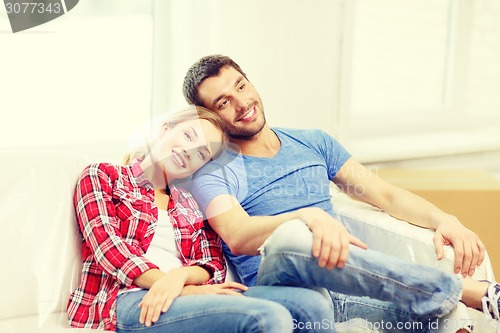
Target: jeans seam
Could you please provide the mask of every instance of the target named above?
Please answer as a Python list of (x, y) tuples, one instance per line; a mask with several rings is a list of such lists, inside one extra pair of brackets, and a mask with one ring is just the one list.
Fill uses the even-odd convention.
[[(436, 316), (441, 316), (450, 312), (457, 303), (451, 300), (458, 300), (460, 292), (459, 290), (453, 292), (448, 299), (415, 287), (409, 286), (391, 278), (379, 276), (359, 267), (353, 266), (348, 263), (341, 269), (349, 269), (374, 281), (378, 279), (389, 282), (394, 286), (419, 293), (424, 295), (434, 302), (436, 302), (442, 312)], [(281, 251), (277, 253), (267, 253), (267, 257), (283, 257), (290, 256), (299, 258), (303, 260), (316, 261), (316, 259), (310, 256), (301, 253), (286, 251)]]
[[(167, 321), (161, 321), (152, 325), (157, 327), (171, 324), (180, 321), (184, 321), (203, 316), (219, 314), (226, 314), (243, 315), (251, 318), (257, 321), (258, 324), (261, 331), (263, 330), (262, 321), (258, 312), (253, 312), (247, 311), (243, 312), (239, 311), (235, 311), (231, 308), (219, 308), (215, 309), (210, 309), (197, 312), (191, 312), (188, 314), (180, 315)], [(116, 327), (121, 330), (142, 330), (148, 328), (143, 324), (138, 323), (133, 325), (127, 325), (121, 324), (117, 322)]]

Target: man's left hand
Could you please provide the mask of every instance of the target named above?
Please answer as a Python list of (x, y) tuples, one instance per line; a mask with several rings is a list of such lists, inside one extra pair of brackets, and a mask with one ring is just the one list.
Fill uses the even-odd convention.
[(434, 238), (435, 249), (438, 260), (442, 259), (444, 255), (444, 245), (453, 245), (455, 257), (454, 264), (454, 270), (456, 274), (461, 273), (464, 277), (473, 275), (477, 267), (483, 262), (485, 255), (485, 246), (477, 235), (463, 225), (455, 218), (450, 216), (449, 220), (443, 222), (437, 227)]

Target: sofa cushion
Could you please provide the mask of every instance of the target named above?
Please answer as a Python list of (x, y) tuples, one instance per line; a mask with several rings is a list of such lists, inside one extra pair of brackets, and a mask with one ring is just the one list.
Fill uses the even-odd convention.
[(77, 178), (81, 171), (89, 162), (85, 157), (73, 154), (49, 151), (1, 151), (2, 173), (0, 177), (0, 238), (0, 250), (2, 254), (3, 269), (0, 278), (0, 320), (16, 317), (37, 315), (38, 325), (43, 326), (43, 321), (55, 312), (65, 312), (69, 293), (75, 288), (81, 266), (79, 256), (80, 241), (73, 209), (72, 197)]
[(97, 331), (93, 329), (81, 329), (71, 328), (68, 323), (66, 312), (59, 312), (55, 313), (51, 313), (45, 316), (37, 315), (13, 318), (7, 319), (0, 321), (0, 332), (5, 333), (82, 333), (96, 333), (100, 332), (105, 333), (104, 331)]

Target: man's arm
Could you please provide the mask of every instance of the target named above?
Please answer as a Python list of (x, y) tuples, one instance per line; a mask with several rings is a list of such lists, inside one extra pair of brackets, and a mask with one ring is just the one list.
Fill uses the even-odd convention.
[(347, 230), (341, 223), (319, 208), (305, 208), (292, 212), (271, 216), (256, 216), (250, 217), (233, 196), (229, 195), (219, 195), (212, 200), (207, 207), (206, 214), (210, 224), (226, 243), (234, 254), (239, 255), (245, 254), (250, 255), (259, 255), (258, 249), (279, 225), (293, 219), (301, 219), (313, 233), (313, 244), (312, 253), (318, 260), (319, 265), (331, 269), (336, 266), (343, 267), (348, 257), (349, 243), (364, 248), (368, 247), (357, 238), (349, 234)]
[(482, 263), (485, 253), (485, 247), (477, 235), (462, 225), (456, 217), (446, 213), (425, 199), (410, 192), (392, 185), (380, 178), (358, 162), (350, 158), (342, 167), (333, 180), (343, 191), (354, 198), (376, 206), (394, 217), (422, 227), (437, 231), (434, 238), (437, 258), (442, 259), (444, 251), (442, 245), (453, 245), (455, 253), (455, 272), (472, 275), (476, 267)]

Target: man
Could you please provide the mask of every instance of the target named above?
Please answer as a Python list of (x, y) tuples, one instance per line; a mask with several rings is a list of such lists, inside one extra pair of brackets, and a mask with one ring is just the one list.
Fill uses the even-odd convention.
[[(437, 258), (442, 259), (444, 245), (453, 245), (455, 253), (454, 269), (464, 277), (471, 276), (484, 259), (485, 248), (478, 236), (460, 223), (457, 218), (444, 212), (422, 198), (387, 183), (354, 160), (338, 142), (322, 131), (270, 128), (266, 121), (262, 102), (256, 90), (240, 67), (228, 57), (216, 55), (202, 58), (189, 69), (184, 80), (184, 95), (189, 103), (205, 106), (223, 117), (227, 126), (226, 132), (237, 149), (229, 150), (200, 171), (193, 181), (193, 193), (204, 210), (210, 224), (225, 242), (225, 249), (244, 284), (292, 284), (325, 287), (332, 291), (350, 295), (366, 296), (383, 301), (389, 301), (405, 311), (420, 318), (433, 318), (445, 315), (453, 309), (462, 294), (461, 300), (469, 306), (481, 308), (498, 320), (498, 306), (499, 285), (459, 278), (419, 265), (409, 264), (369, 250), (361, 240), (354, 236), (336, 219), (330, 202), (329, 185), (331, 180), (350, 195), (378, 207), (396, 218), (436, 231), (434, 240)], [(285, 263), (280, 259), (289, 257), (286, 253), (300, 254), (300, 260)], [(431, 298), (441, 293), (443, 307), (431, 304)], [(274, 234), (268, 244), (262, 245), (279, 226), (280, 238)], [(258, 256), (260, 247), (264, 253), (264, 261)], [(296, 274), (288, 273), (292, 267), (296, 269)], [(415, 294), (428, 295), (421, 299)], [(293, 237), (282, 242), (283, 237)], [(415, 272), (417, 279), (408, 270)]]

